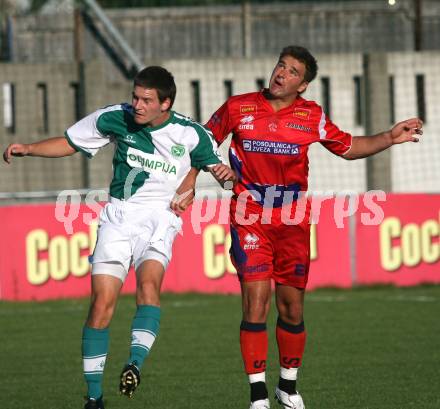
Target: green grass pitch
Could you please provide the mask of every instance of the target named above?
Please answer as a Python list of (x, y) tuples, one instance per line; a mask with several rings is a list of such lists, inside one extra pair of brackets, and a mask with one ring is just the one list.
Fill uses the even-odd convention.
[[(307, 293), (305, 321), (308, 333), (308, 342), (298, 384), (308, 409), (440, 409), (440, 286), (423, 286), (412, 288), (377, 287), (348, 290), (323, 289)], [(247, 379), (243, 372), (239, 346), (240, 300), (238, 296), (202, 295), (194, 294), (180, 295), (164, 294), (162, 300), (162, 320), (160, 334), (143, 369), (141, 385), (131, 400), (117, 395), (119, 373), (128, 354), (130, 322), (134, 312), (134, 298), (128, 295), (121, 298), (110, 329), (111, 339), (104, 378), (104, 393), (106, 409), (226, 409), (245, 409), (249, 408)], [(88, 299), (31, 303), (0, 302), (0, 407), (4, 409), (79, 409), (83, 407), (84, 384), (80, 349), (82, 325), (88, 309)], [(270, 345), (267, 376), (272, 408), (279, 407), (272, 398), (278, 375), (278, 367), (274, 328), (275, 316), (273, 309), (268, 324)]]

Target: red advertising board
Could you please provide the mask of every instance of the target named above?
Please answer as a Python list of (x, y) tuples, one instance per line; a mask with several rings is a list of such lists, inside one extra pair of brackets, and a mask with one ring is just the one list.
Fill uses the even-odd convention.
[(31, 205), (0, 208), (0, 212), (3, 228), (0, 238), (0, 284), (1, 298), (12, 300), (38, 300), (84, 296), (90, 294), (90, 288), (88, 256), (93, 249), (96, 241), (96, 223), (89, 225), (85, 224), (82, 216), (87, 209), (82, 207), (79, 216), (73, 223), (73, 234), (67, 234), (64, 225), (55, 219), (55, 207), (53, 203), (46, 205)]
[(386, 201), (381, 204), (383, 212), (383, 220), (380, 225), (374, 226), (367, 225), (360, 219), (366, 208), (362, 205), (356, 215), (356, 260), (356, 275), (358, 284), (393, 284), (401, 286), (406, 286), (424, 283), (440, 283), (440, 195), (414, 194), (389, 194)]
[[(3, 233), (0, 237), (0, 298), (11, 300), (38, 300), (87, 296), (90, 291), (90, 268), (88, 257), (95, 247), (97, 222), (88, 223), (88, 219), (96, 219), (96, 212), (82, 204), (70, 227), (60, 222), (63, 217), (57, 216), (54, 204), (4, 207), (0, 208), (0, 216), (3, 223)], [(168, 268), (162, 290), (172, 292), (239, 293), (239, 284), (228, 254), (230, 239), (228, 221), (228, 199), (218, 200), (198, 201), (184, 215), (183, 234), (177, 237), (174, 247), (173, 259)], [(310, 288), (327, 285), (344, 287), (351, 286), (348, 228), (336, 229), (331, 212), (332, 201), (323, 205), (318, 226), (312, 226), (312, 264), (310, 278)], [(136, 279), (131, 271), (123, 288), (123, 292), (134, 292)], [(63, 214), (71, 212), (67, 206)]]
[[(350, 287), (353, 283), (366, 284), (391, 283), (398, 285), (412, 285), (425, 282), (440, 283), (440, 219), (440, 195), (390, 195), (376, 209), (383, 220), (380, 224), (368, 225), (371, 218), (371, 208), (363, 195), (356, 203), (357, 212), (352, 215), (343, 208), (337, 198), (322, 201), (318, 225), (312, 225), (311, 248), (311, 267), (308, 289), (325, 286)], [(63, 224), (54, 204), (1, 207), (2, 233), (0, 237), (0, 299), (13, 300), (38, 300), (87, 296), (90, 292), (90, 268), (88, 257), (93, 250), (96, 239), (97, 223), (89, 219), (96, 219), (96, 211), (81, 205), (71, 225)], [(174, 244), (173, 259), (168, 267), (162, 290), (172, 292), (239, 293), (239, 284), (228, 254), (230, 239), (228, 220), (228, 199), (198, 201), (183, 215), (184, 223), (183, 234), (178, 236)], [(123, 288), (123, 292), (133, 293), (135, 288), (135, 276), (131, 271)], [(69, 207), (63, 210), (69, 214)]]

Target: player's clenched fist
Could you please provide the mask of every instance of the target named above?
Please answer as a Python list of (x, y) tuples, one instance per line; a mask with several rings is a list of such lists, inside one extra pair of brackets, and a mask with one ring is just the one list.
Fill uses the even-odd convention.
[(28, 145), (24, 144), (23, 144), (14, 143), (9, 145), (6, 149), (3, 154), (3, 158), (5, 162), (10, 163), (12, 155), (13, 156), (24, 156), (28, 155), (29, 151), (29, 149)]
[(193, 188), (181, 193), (176, 193), (171, 201), (170, 206), (171, 210), (177, 215), (179, 216), (193, 203), (195, 195), (195, 192)]
[(213, 166), (209, 166), (209, 170), (216, 179), (221, 185), (224, 189), (231, 190), (237, 179), (235, 172), (228, 166), (222, 163)]

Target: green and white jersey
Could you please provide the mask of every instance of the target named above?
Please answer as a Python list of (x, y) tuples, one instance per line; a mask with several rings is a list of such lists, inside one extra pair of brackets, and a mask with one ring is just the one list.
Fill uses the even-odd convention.
[(168, 120), (157, 127), (148, 127), (136, 124), (133, 118), (133, 110), (130, 104), (117, 104), (100, 109), (87, 116), (66, 130), (65, 135), (71, 146), (91, 158), (103, 147), (110, 143), (115, 143), (115, 151), (113, 159), (113, 177), (110, 187), (110, 196), (135, 203), (144, 203), (156, 207), (168, 207), (176, 190), (192, 167), (199, 168), (224, 162), (217, 151), (217, 147), (210, 131), (187, 117), (172, 111)]

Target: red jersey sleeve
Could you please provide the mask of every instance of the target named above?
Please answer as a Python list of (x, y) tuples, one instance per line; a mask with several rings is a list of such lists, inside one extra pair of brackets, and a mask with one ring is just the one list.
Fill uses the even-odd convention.
[(225, 139), (232, 130), (230, 123), (229, 106), (229, 101), (226, 101), (211, 117), (209, 121), (204, 125), (212, 131), (214, 138), (219, 146)]
[(327, 149), (334, 154), (340, 156), (344, 155), (350, 149), (352, 142), (352, 134), (341, 131), (326, 115), (323, 110), (322, 112), (321, 119), (319, 125), (319, 142)]

